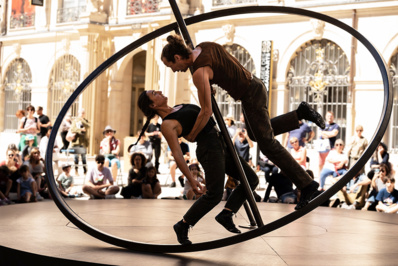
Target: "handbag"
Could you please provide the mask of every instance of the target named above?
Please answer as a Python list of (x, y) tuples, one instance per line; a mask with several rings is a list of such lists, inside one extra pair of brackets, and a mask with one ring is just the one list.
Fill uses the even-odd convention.
[(319, 152), (326, 152), (330, 150), (330, 143), (329, 139), (317, 139), (319, 140), (314, 140), (315, 145), (315, 149)]

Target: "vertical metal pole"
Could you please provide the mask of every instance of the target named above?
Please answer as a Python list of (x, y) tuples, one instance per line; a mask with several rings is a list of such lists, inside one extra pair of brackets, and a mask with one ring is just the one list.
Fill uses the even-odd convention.
[[(228, 149), (236, 165), (240, 175), (242, 184), (245, 190), (248, 202), (255, 218), (256, 222), (259, 227), (264, 226), (261, 216), (258, 209), (252, 192), (246, 176), (243, 170), (242, 165), (232, 143), (231, 138), (230, 138), (222, 116), (214, 96), (212, 96), (212, 109), (225, 141)], [(175, 0), (169, 0), (172, 9), (178, 25), (182, 35), (186, 42), (188, 42), (192, 49), (194, 49), (193, 44), (184, 21)], [(246, 205), (245, 208), (248, 215), (249, 219), (253, 217)], [(253, 225), (255, 221), (251, 221), (251, 225)]]

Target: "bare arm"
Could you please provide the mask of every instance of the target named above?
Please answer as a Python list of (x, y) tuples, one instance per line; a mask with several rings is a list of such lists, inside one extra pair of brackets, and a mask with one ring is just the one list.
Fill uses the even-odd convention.
[[(212, 74), (212, 70), (208, 67), (204, 67), (197, 70), (193, 75), (193, 81), (198, 91), (198, 95), (199, 101), (201, 107), (201, 111), (199, 113), (195, 123), (190, 133), (186, 136), (183, 137), (191, 142), (195, 140), (197, 136), (205, 126), (209, 120), (212, 114), (211, 96), (210, 75)], [(163, 136), (165, 135), (162, 129)]]
[(195, 193), (202, 194), (202, 188), (199, 182), (193, 178), (182, 153), (180, 145), (178, 141), (178, 135), (177, 131), (176, 122), (170, 120), (166, 120), (162, 125), (162, 132), (167, 141), (171, 151), (173, 155), (177, 165), (181, 171), (187, 178), (191, 185)]
[(340, 132), (336, 129), (335, 129), (331, 131), (323, 131), (321, 132), (322, 138), (327, 139), (337, 136), (337, 134)]

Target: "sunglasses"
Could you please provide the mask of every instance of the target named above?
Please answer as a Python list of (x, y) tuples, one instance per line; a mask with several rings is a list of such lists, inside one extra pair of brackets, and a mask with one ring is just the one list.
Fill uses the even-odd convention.
[(106, 133), (113, 133), (115, 131), (111, 130), (107, 130)]
[(98, 161), (97, 164), (104, 164), (104, 161)]
[(28, 113), (29, 111), (33, 111), (34, 112), (36, 110), (31, 109), (27, 109)]
[(384, 169), (380, 169), (380, 173), (381, 172), (385, 173), (386, 171)]
[(14, 154), (8, 154), (8, 157), (14, 157), (16, 155)]
[(342, 146), (344, 145), (340, 143), (338, 143), (334, 145), (337, 146), (335, 147)]

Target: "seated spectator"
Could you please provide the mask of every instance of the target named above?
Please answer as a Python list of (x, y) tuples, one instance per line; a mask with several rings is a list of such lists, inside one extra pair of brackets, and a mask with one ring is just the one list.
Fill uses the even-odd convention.
[(22, 151), (22, 160), (25, 161), (27, 160), (30, 154), (32, 149), (38, 146), (34, 146), (34, 142), (35, 140), (33, 135), (28, 134), (25, 138), (26, 142), (26, 144)]
[(235, 135), (232, 140), (232, 142), (234, 145), (237, 151), (238, 155), (242, 157), (245, 161), (249, 163), (250, 159), (250, 148), (254, 147), (253, 146), (253, 143), (249, 137), (248, 134), (247, 130), (243, 129), (237, 129)]
[(385, 186), (386, 178), (392, 175), (390, 164), (380, 163), (379, 168), (375, 169), (375, 174), (372, 180), (368, 177), (367, 181), (371, 184), (371, 190), (367, 199), (365, 205), (362, 209), (362, 210), (366, 211), (364, 210), (376, 211), (376, 207), (378, 204), (378, 202), (376, 198), (380, 190), (386, 187)]
[(375, 209), (379, 212), (392, 213), (397, 213), (398, 209), (398, 190), (395, 189), (395, 178), (393, 177), (387, 177), (386, 180), (386, 187), (380, 190), (376, 198), (378, 200), (378, 204)]
[(349, 181), (345, 187), (338, 192), (338, 197), (341, 204), (341, 208), (348, 209), (358, 209), (363, 207), (365, 203), (365, 196), (368, 189), (369, 182), (367, 177), (359, 172), (354, 178)]
[(146, 163), (146, 159), (144, 155), (142, 153), (136, 152), (131, 155), (130, 164), (131, 162), (132, 167), (129, 171), (128, 182), (127, 186), (123, 187), (121, 191), (121, 195), (126, 199), (130, 199), (132, 196), (135, 197), (140, 197), (142, 194), (142, 181), (146, 176), (146, 167), (144, 166)]
[(70, 198), (74, 198), (81, 195), (75, 190), (73, 176), (70, 174), (71, 170), (71, 166), (69, 163), (65, 163), (62, 165), (62, 169), (63, 173), (61, 173), (57, 179), (58, 186), (58, 190), (61, 194), (62, 196)]
[[(52, 126), (49, 126), (47, 129), (46, 135), (42, 137), (40, 141), (39, 148), (41, 156), (45, 162), (46, 157), (46, 153), (50, 135), (52, 130)], [(59, 159), (60, 147), (58, 143), (57, 139), (55, 139), (54, 144), (52, 157), (53, 163), (53, 168), (57, 170), (57, 175), (61, 174), (61, 169), (59, 166)]]
[(273, 187), (276, 193), (278, 198), (278, 202), (285, 203), (291, 203), (289, 204), (297, 203), (297, 196), (295, 192), (294, 193), (293, 185), (292, 181), (283, 173), (282, 172), (280, 173), (274, 174), (269, 178), (269, 182), (268, 186), (269, 186)]
[(307, 151), (305, 147), (299, 145), (299, 141), (296, 137), (292, 137), (289, 141), (292, 147), (292, 148), (290, 151), (290, 152), (292, 156), (298, 163), (301, 166), (305, 169), (306, 169), (306, 165)]
[(38, 148), (34, 147), (31, 151), (31, 152), (28, 158), (29, 159), (24, 162), (24, 165), (27, 165), (30, 173), (37, 185), (37, 194), (35, 195), (37, 200), (41, 200), (43, 199), (39, 193), (44, 191), (46, 187), (44, 176), (45, 174), (45, 168), (44, 161), (40, 156), (40, 152)]
[(378, 147), (371, 158), (370, 163), (371, 170), (369, 171), (367, 175), (370, 180), (374, 179), (373, 178), (373, 177), (378, 170), (375, 170), (380, 168), (380, 164), (382, 163), (386, 164), (389, 163), (389, 155), (387, 147), (383, 142), (380, 142), (379, 146)]
[[(136, 152), (140, 152), (141, 153), (145, 156), (146, 160), (147, 164), (146, 162), (145, 167), (149, 168), (149, 167), (153, 166), (152, 162), (151, 161), (153, 153), (152, 145), (151, 145), (150, 141), (147, 140), (145, 135), (142, 135), (138, 142), (137, 141), (136, 145), (133, 144), (129, 146), (128, 150), (130, 154), (131, 155)], [(138, 134), (139, 137), (140, 133), (140, 131)]]
[(325, 183), (326, 179), (329, 175), (331, 175), (335, 178), (339, 177), (347, 172), (346, 168), (347, 162), (348, 164), (348, 159), (347, 155), (343, 152), (344, 148), (344, 143), (342, 139), (337, 139), (339, 140), (336, 140), (334, 149), (332, 149), (326, 157), (324, 166), (320, 174), (320, 185), (319, 189), (324, 190)]
[(116, 139), (114, 135), (116, 132), (116, 130), (113, 130), (111, 126), (108, 125), (103, 132), (103, 135), (106, 137), (101, 141), (100, 146), (100, 154), (101, 154), (105, 156), (105, 167), (110, 167), (115, 182), (116, 180), (118, 175), (118, 171), (121, 167), (120, 160), (119, 161), (120, 145), (120, 140)]
[(35, 196), (36, 195), (38, 195), (37, 189), (37, 185), (33, 178), (31, 176), (29, 171), (29, 167), (26, 165), (22, 165), (19, 169), (20, 178), (17, 179), (18, 186), (17, 189), (17, 194), (18, 202), (22, 203), (27, 202), (36, 202), (37, 200)]
[[(265, 176), (265, 181), (269, 183), (272, 175), (277, 175), (279, 171), (279, 168), (275, 165), (260, 151), (260, 152), (257, 164), (257, 169), (263, 171)], [(269, 195), (271, 191), (271, 186), (268, 190), (268, 187), (263, 200), (265, 202), (267, 202), (268, 201)]]
[(161, 193), (161, 187), (156, 175), (156, 168), (152, 166), (146, 170), (146, 175), (142, 181), (142, 198), (147, 199), (157, 199), (157, 198)]
[(12, 185), (12, 181), (9, 177), (10, 172), (7, 166), (3, 165), (4, 166), (0, 166), (0, 206), (3, 205), (7, 205), (12, 203), (12, 202), (9, 197), (9, 195)]
[[(168, 146), (168, 151), (167, 149), (169, 162), (170, 175), (172, 179), (172, 183), (171, 183), (170, 187), (176, 187), (175, 179), (175, 175), (177, 167), (177, 165), (175, 161), (172, 153), (169, 147)], [(178, 139), (181, 149), (184, 159), (187, 163), (188, 164), (190, 160), (190, 158), (189, 145), (182, 141), (182, 138), (178, 138)], [(179, 178), (179, 181), (182, 188), (184, 185), (184, 177), (182, 174)]]
[(7, 166), (10, 172), (10, 178), (12, 181), (12, 186), (10, 192), (15, 193), (17, 192), (17, 184), (16, 180), (20, 177), (18, 170), (20, 166), (22, 163), (21, 157), (17, 148), (15, 144), (10, 144), (7, 149), (6, 154), (6, 160), (0, 162), (0, 166)]
[(84, 193), (89, 195), (92, 199), (106, 199), (115, 198), (115, 196), (119, 191), (119, 187), (113, 184), (113, 180), (112, 175), (109, 169), (104, 166), (105, 161), (105, 157), (102, 155), (97, 155), (95, 158), (97, 165), (91, 169), (87, 174), (88, 180), (86, 184), (82, 188)]
[[(189, 165), (189, 169), (192, 174), (193, 178), (197, 180), (197, 181), (201, 183), (202, 187), (203, 194), (205, 194), (206, 193), (205, 180), (201, 174), (201, 171), (198, 163), (193, 163)], [(183, 193), (183, 198), (188, 200), (192, 200), (197, 199), (195, 194), (187, 178), (185, 178), (185, 183)]]

